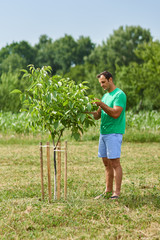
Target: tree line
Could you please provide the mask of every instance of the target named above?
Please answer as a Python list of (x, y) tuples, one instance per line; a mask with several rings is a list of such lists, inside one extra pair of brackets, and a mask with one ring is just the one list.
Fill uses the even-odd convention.
[(100, 98), (104, 92), (101, 88), (96, 78), (97, 74), (105, 70), (110, 71), (113, 75), (116, 86), (121, 88), (127, 94), (127, 108), (137, 111), (142, 110), (160, 110), (160, 95), (159, 91), (160, 85), (160, 41), (154, 41), (149, 30), (138, 26), (121, 26), (115, 31), (101, 44), (97, 45), (88, 37), (81, 36), (76, 40), (70, 35), (66, 35), (54, 41), (46, 35), (41, 35), (38, 43), (32, 46), (26, 41), (14, 42), (0, 49), (0, 110), (7, 111), (18, 112), (21, 106), (18, 95), (13, 95), (9, 93), (14, 89), (17, 88), (22, 91), (30, 84), (25, 80), (23, 79), (21, 69), (27, 69), (28, 64), (33, 64), (36, 68), (40, 68), (43, 66), (52, 66), (52, 75), (58, 74), (71, 79), (80, 84), (83, 81), (87, 81), (89, 88), (87, 94), (92, 94), (96, 97)]

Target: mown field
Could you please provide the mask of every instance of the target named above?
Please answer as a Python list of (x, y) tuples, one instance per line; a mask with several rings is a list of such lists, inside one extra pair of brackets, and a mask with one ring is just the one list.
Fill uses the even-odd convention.
[[(0, 163), (1, 167), (0, 182), (0, 239), (7, 239), (91, 239), (135, 239), (160, 239), (160, 159), (159, 126), (157, 123), (151, 127), (145, 123), (145, 116), (138, 121), (138, 116), (131, 116), (129, 118), (132, 123), (127, 129), (123, 142), (121, 159), (123, 170), (123, 179), (121, 197), (117, 200), (103, 199), (95, 200), (94, 197), (103, 192), (105, 188), (105, 181), (104, 168), (101, 159), (97, 158), (98, 142), (98, 135), (99, 127), (98, 125), (88, 130), (81, 139), (77, 142), (70, 138), (68, 132), (63, 136), (62, 145), (66, 139), (68, 142), (68, 197), (66, 202), (63, 197), (63, 173), (62, 176), (62, 195), (61, 200), (48, 203), (47, 182), (46, 151), (44, 154), (45, 180), (45, 201), (41, 200), (40, 162), (39, 155), (39, 143), (42, 139), (44, 144), (48, 141), (48, 135), (44, 134), (19, 134), (9, 130), (1, 131), (0, 138)], [(53, 161), (51, 162), (52, 182), (52, 193), (53, 191)], [(139, 128), (135, 126), (135, 122), (139, 122)], [(152, 115), (153, 121), (160, 121), (154, 119)]]

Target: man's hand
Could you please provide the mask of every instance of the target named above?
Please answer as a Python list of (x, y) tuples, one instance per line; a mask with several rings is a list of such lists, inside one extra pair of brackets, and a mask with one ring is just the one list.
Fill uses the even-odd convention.
[[(119, 106), (115, 106), (112, 108), (107, 105), (100, 100), (96, 98), (94, 102), (91, 102), (97, 105), (98, 107), (99, 105), (99, 108), (104, 110), (108, 115), (116, 119), (117, 118), (119, 117), (123, 109), (123, 108)], [(100, 115), (97, 111), (94, 115), (93, 113), (93, 115), (95, 119), (99, 119), (100, 117)], [(98, 115), (96, 114), (98, 113)]]
[(98, 105), (96, 106), (100, 106), (102, 102), (101, 103), (101, 99), (100, 101), (97, 97), (95, 100), (94, 99), (92, 103)]
[(87, 114), (92, 114), (95, 120), (97, 120), (101, 118), (101, 108), (99, 107), (97, 111), (93, 112), (94, 111), (90, 112), (84, 112)]

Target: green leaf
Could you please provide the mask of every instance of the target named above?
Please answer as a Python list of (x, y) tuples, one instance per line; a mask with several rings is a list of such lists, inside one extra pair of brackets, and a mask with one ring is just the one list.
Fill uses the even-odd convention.
[(83, 81), (82, 84), (88, 84), (90, 82), (86, 81)]
[(56, 130), (58, 128), (59, 122), (57, 120), (54, 124), (54, 129)]
[(80, 119), (82, 123), (83, 123), (86, 117), (86, 114), (81, 114)]
[(80, 137), (80, 133), (78, 132), (74, 132), (73, 134), (72, 132), (72, 136), (73, 136), (75, 140), (79, 140)]
[(14, 90), (9, 93), (12, 94), (22, 94), (22, 92), (20, 90), (16, 89), (14, 89)]
[(100, 100), (96, 99), (95, 99), (91, 101), (91, 103), (98, 102), (100, 102)]
[(68, 103), (68, 98), (63, 104), (63, 106), (66, 106)]
[(20, 71), (26, 73), (27, 73), (29, 72), (25, 69), (21, 69)]
[(46, 97), (46, 102), (49, 104), (51, 101), (51, 94), (48, 94)]
[(87, 111), (91, 111), (92, 107), (91, 103), (87, 103)]

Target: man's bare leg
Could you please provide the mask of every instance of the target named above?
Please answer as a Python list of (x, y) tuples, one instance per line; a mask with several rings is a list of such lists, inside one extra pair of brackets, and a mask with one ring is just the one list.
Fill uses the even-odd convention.
[(113, 195), (114, 196), (119, 196), (120, 194), (122, 179), (122, 168), (120, 164), (120, 158), (116, 158), (118, 159), (114, 159), (110, 160), (113, 168), (114, 169), (115, 185), (115, 191)]
[(113, 192), (113, 182), (114, 174), (113, 170), (112, 163), (109, 159), (105, 157), (106, 158), (102, 158), (105, 168), (106, 184), (106, 188), (105, 192)]

